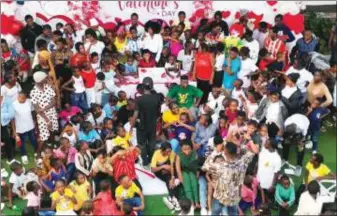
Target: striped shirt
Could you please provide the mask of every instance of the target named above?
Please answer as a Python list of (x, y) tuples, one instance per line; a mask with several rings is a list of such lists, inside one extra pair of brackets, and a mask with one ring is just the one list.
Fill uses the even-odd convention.
[(280, 53), (286, 53), (286, 47), (284, 43), (279, 39), (274, 40), (274, 41), (269, 37), (267, 37), (265, 41), (265, 48), (267, 49), (270, 54), (272, 59), (276, 60), (277, 58), (277, 54)]

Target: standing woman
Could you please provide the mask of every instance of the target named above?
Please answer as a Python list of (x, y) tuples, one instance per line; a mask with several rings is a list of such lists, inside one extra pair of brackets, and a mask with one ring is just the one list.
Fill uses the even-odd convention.
[(4, 83), (1, 87), (1, 96), (6, 97), (7, 100), (11, 103), (13, 103), (18, 97), (19, 93), (22, 89), (20, 85), (16, 80), (16, 76), (12, 73), (8, 72), (4, 74), (4, 79), (5, 85)]
[(0, 114), (1, 120), (1, 142), (4, 143), (4, 146), (0, 148), (5, 149), (7, 160), (7, 164), (10, 164), (15, 161), (14, 156), (15, 142), (10, 133), (10, 123), (13, 119), (15, 115), (15, 112), (12, 103), (8, 98), (1, 95), (0, 97), (1, 111), (1, 116)]
[(225, 47), (224, 44), (219, 42), (219, 43), (216, 44), (215, 62), (215, 69), (214, 80), (214, 84), (217, 88), (221, 88), (222, 86), (224, 73), (223, 68), (223, 64), (225, 60), (225, 56), (224, 51)]
[(145, 24), (145, 28), (146, 32), (143, 35), (140, 43), (143, 50), (147, 49), (151, 52), (152, 56), (158, 64), (162, 52), (163, 46), (163, 39), (160, 33), (160, 31), (161, 27), (159, 23), (152, 21), (150, 21)]
[[(37, 121), (39, 132), (39, 136), (42, 143), (48, 140), (48, 139), (53, 140), (54, 136), (57, 132), (59, 128), (58, 121), (58, 116), (56, 110), (56, 94), (54, 90), (48, 82), (48, 76), (45, 72), (39, 71), (34, 73), (33, 78), (35, 82), (35, 86), (30, 93), (31, 101), (35, 109), (37, 116)], [(38, 152), (39, 154), (41, 149), (42, 145), (39, 145)]]
[(195, 55), (195, 62), (193, 72), (193, 79), (198, 81), (197, 82), (197, 87), (203, 91), (203, 95), (200, 104), (205, 104), (203, 103), (207, 102), (208, 96), (211, 90), (211, 87), (213, 83), (214, 75), (214, 59), (211, 53), (209, 52), (208, 51), (208, 47), (205, 43), (201, 43), (198, 49), (198, 51)]

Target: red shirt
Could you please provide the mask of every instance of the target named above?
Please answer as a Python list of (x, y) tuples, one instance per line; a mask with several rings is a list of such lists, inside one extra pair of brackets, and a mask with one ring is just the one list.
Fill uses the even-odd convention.
[(200, 79), (201, 80), (210, 80), (213, 72), (212, 61), (211, 54), (207, 52), (199, 52), (195, 54), (196, 78)]
[(228, 119), (228, 122), (231, 123), (237, 118), (238, 112), (237, 111), (233, 112), (231, 112), (228, 108), (225, 113)]
[(274, 41), (269, 37), (267, 37), (265, 41), (265, 47), (271, 55), (271, 56), (275, 61), (277, 58), (277, 54), (280, 53), (286, 54), (286, 47), (284, 43), (284, 42), (279, 39), (274, 40)]
[(117, 210), (117, 207), (115, 202), (112, 198), (111, 191), (109, 190), (106, 192), (99, 192), (97, 196), (96, 197), (96, 201), (94, 201), (93, 206), (93, 215), (119, 215), (122, 213)]
[(136, 150), (126, 153), (123, 158), (117, 158), (113, 163), (113, 173), (115, 181), (118, 182), (119, 178), (123, 175), (127, 175), (129, 178), (133, 180), (136, 179), (135, 161), (137, 160), (138, 156), (137, 151)]
[(143, 59), (140, 60), (139, 63), (138, 67), (141, 68), (151, 68), (156, 67), (156, 63), (154, 59), (151, 58), (149, 62), (147, 62)]
[(258, 65), (259, 69), (262, 71), (268, 70), (267, 69), (268, 65), (272, 63), (273, 61), (273, 59), (261, 59)]
[(81, 71), (81, 75), (83, 79), (85, 88), (93, 88), (95, 86), (96, 78), (96, 74), (94, 70), (92, 68), (90, 72), (87, 72)]

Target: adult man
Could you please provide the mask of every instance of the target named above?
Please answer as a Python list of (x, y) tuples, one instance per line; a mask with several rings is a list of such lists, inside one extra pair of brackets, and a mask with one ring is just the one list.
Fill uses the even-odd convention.
[(225, 22), (227, 21), (222, 20), (222, 15), (221, 11), (216, 11), (214, 14), (214, 21), (211, 22), (209, 26), (214, 26), (215, 23), (219, 25), (220, 25), (221, 29), (221, 33), (222, 31), (226, 37), (227, 36), (229, 35), (229, 28), (227, 23)]
[(295, 37), (291, 31), (288, 26), (283, 23), (283, 15), (279, 14), (275, 17), (275, 27), (279, 28), (277, 34), (279, 39), (281, 40), (285, 43), (289, 43), (295, 40)]
[[(247, 167), (254, 157), (254, 153), (251, 152), (246, 149), (240, 149), (240, 153), (238, 154), (238, 149), (237, 145), (231, 142), (227, 142), (223, 155), (225, 159), (222, 163), (205, 163), (201, 170), (220, 176), (216, 182), (215, 181), (215, 186), (213, 196), (212, 211), (212, 215), (228, 215), (233, 216), (239, 214), (238, 209), (238, 204), (241, 198), (241, 194), (240, 189), (243, 183)], [(210, 155), (211, 159), (207, 161), (213, 161), (215, 155)], [(256, 148), (254, 144), (251, 148)]]
[(259, 52), (260, 48), (259, 42), (257, 40), (253, 39), (253, 32), (251, 30), (247, 29), (244, 35), (244, 38), (242, 42), (244, 46), (248, 47), (250, 51), (249, 54), (250, 59), (252, 59), (255, 65), (257, 63), (258, 57)]
[(308, 117), (302, 114), (294, 114), (287, 118), (284, 123), (284, 130), (283, 139), (284, 137), (283, 148), (282, 157), (284, 161), (284, 163), (287, 163), (289, 155), (290, 145), (294, 144), (295, 145), (297, 146), (297, 164), (295, 172), (296, 176), (300, 176), (302, 171), (302, 167), (304, 156), (305, 151), (304, 150), (304, 140), (307, 134), (310, 123)]
[(268, 24), (265, 22), (260, 22), (259, 24), (259, 28), (254, 30), (253, 33), (253, 38), (259, 42), (259, 47), (264, 47), (265, 41), (266, 37), (267, 39), (268, 33)]
[(48, 25), (44, 25), (42, 30), (42, 34), (41, 34), (36, 38), (35, 45), (35, 52), (38, 48), (37, 47), (36, 41), (37, 41), (41, 39), (45, 40), (47, 43), (48, 45), (49, 43), (50, 42), (52, 38), (51, 37), (52, 35), (51, 26), (47, 24)]
[(25, 18), (26, 25), (22, 30), (20, 36), (21, 34), (21, 42), (23, 47), (32, 54), (36, 53), (35, 52), (35, 46), (34, 46), (36, 38), (41, 34), (42, 34), (42, 27), (34, 22), (33, 17), (30, 15), (26, 15)]
[(137, 97), (136, 103), (136, 107), (131, 124), (130, 129), (130, 133), (132, 133), (133, 128), (135, 125), (137, 120), (139, 120), (137, 127), (137, 137), (138, 143), (141, 149), (141, 154), (143, 161), (143, 165), (147, 166), (152, 157), (154, 151), (156, 138), (156, 133), (157, 119), (159, 116), (160, 100), (158, 94), (153, 92), (153, 80), (149, 77), (145, 77), (142, 83), (144, 86), (144, 94), (138, 98)]
[(131, 29), (129, 28), (133, 27), (136, 28), (137, 32), (137, 36), (140, 37), (143, 35), (144, 31), (144, 27), (140, 25), (139, 26), (138, 20), (139, 22), (139, 17), (137, 13), (132, 13), (131, 16), (131, 22), (130, 24), (126, 26), (127, 31), (131, 32)]
[(266, 38), (264, 47), (268, 50), (272, 59), (275, 60), (277, 59), (277, 55), (280, 53), (285, 54), (286, 52), (286, 47), (283, 41), (278, 38), (278, 28), (274, 26), (274, 27), (269, 30), (269, 36)]
[(189, 21), (187, 20), (186, 19), (186, 13), (183, 11), (179, 11), (178, 15), (178, 19), (177, 19), (173, 22), (173, 26), (178, 26), (180, 22), (181, 23), (184, 23), (185, 26), (184, 31), (187, 30), (191, 29), (191, 25)]
[(203, 92), (199, 89), (191, 85), (189, 85), (188, 81), (188, 77), (184, 74), (181, 78), (180, 85), (175, 86), (169, 90), (167, 97), (168, 100), (176, 100), (177, 103), (180, 108), (184, 107), (190, 110), (191, 113), (194, 118), (197, 116), (196, 109), (199, 106), (201, 98), (203, 94)]
[(294, 57), (297, 53), (299, 56), (303, 56), (311, 52), (319, 52), (319, 39), (313, 36), (312, 31), (308, 29), (307, 28), (304, 32), (304, 36), (296, 41), (296, 44), (293, 48), (291, 52), (291, 58), (295, 58)]

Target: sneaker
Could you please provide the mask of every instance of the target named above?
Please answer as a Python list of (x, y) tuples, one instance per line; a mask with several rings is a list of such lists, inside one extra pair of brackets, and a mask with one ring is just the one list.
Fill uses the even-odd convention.
[(283, 165), (288, 165), (289, 164), (288, 161), (282, 159), (281, 167), (285, 166)]
[(10, 161), (7, 160), (6, 162), (9, 166), (10, 165), (14, 162), (16, 162), (20, 163), (20, 162), (14, 159), (13, 159)]
[(1, 210), (3, 210), (5, 206), (5, 203), (1, 203)]
[(308, 149), (312, 149), (313, 144), (312, 141), (307, 141), (305, 145), (305, 148)]
[(278, 147), (277, 145), (278, 149), (283, 149), (283, 147), (281, 143), (278, 143)]
[(174, 204), (173, 206), (172, 199), (169, 197), (163, 197), (163, 201), (166, 206), (171, 210), (175, 209), (174, 208)]
[(326, 132), (327, 130), (325, 126), (322, 126), (320, 130), (322, 132)]
[(176, 197), (173, 197), (171, 200), (172, 204), (173, 203), (175, 211), (181, 211), (181, 208), (179, 203)]
[(333, 123), (327, 120), (323, 122), (325, 123), (324, 124), (328, 127), (332, 127), (333, 125)]
[(27, 165), (29, 163), (28, 159), (29, 158), (25, 155), (21, 157), (21, 160), (24, 165)]
[(206, 208), (201, 208), (200, 215), (204, 215), (202, 216), (208, 215), (208, 212)]
[(298, 165), (297, 167), (296, 165), (295, 174), (296, 176), (300, 176), (302, 172), (302, 167)]
[(317, 152), (318, 151), (314, 150), (313, 149), (312, 154), (316, 154)]

